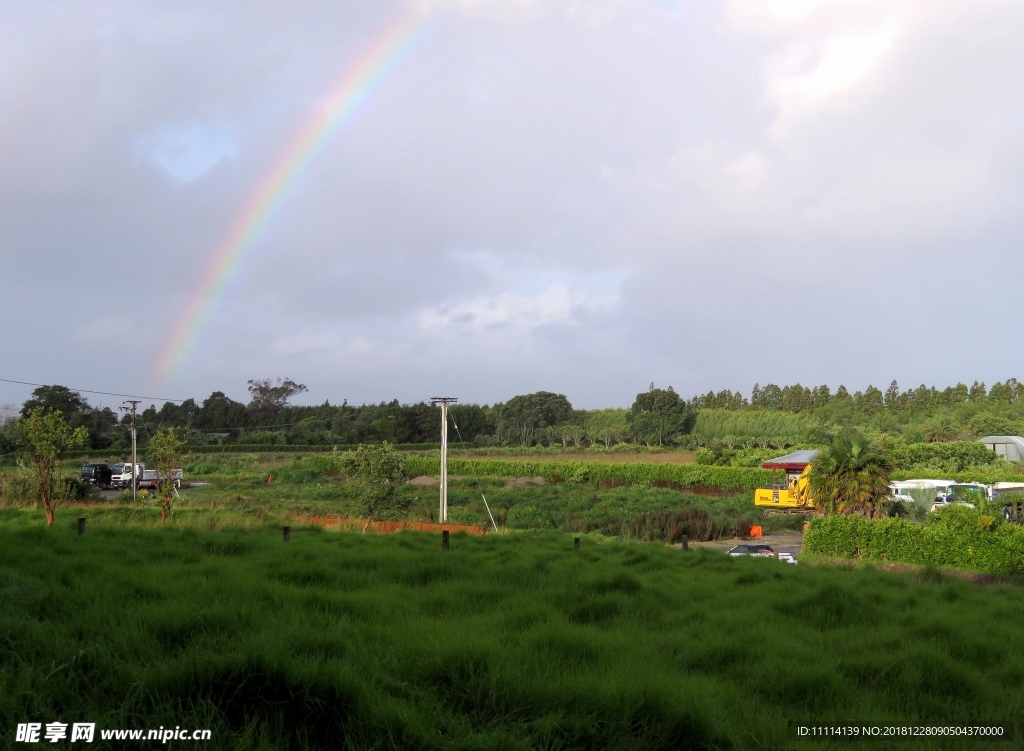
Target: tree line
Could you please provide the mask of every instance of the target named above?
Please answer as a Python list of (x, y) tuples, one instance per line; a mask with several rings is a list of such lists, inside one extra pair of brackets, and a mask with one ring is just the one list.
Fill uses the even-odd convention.
[[(683, 399), (671, 388), (650, 387), (636, 395), (630, 408), (576, 410), (565, 395), (543, 391), (516, 396), (495, 405), (459, 404), (451, 406), (450, 439), (486, 446), (560, 445), (565, 447), (602, 446), (608, 448), (621, 443), (700, 446), (713, 442), (775, 438), (779, 444), (828, 443), (836, 428), (856, 427), (870, 433), (897, 434), (909, 442), (948, 441), (991, 434), (1021, 434), (1024, 430), (1024, 385), (1012, 378), (986, 389), (985, 383), (961, 384), (940, 390), (925, 386), (903, 391), (894, 380), (885, 392), (873, 386), (851, 393), (845, 388), (755, 385), (749, 397), (729, 389)], [(261, 445), (343, 445), (386, 442), (394, 444), (432, 444), (440, 441), (440, 408), (425, 402), (403, 404), (396, 400), (374, 404), (294, 405), (291, 400), (308, 390), (302, 383), (280, 378), (248, 381), (249, 402), (236, 401), (218, 390), (205, 399), (149, 406), (137, 415), (139, 441), (144, 447), (159, 430), (173, 427), (191, 447), (215, 444)], [(17, 420), (35, 410), (61, 413), (72, 430), (84, 429), (87, 449), (123, 451), (130, 445), (129, 416), (104, 406), (93, 406), (78, 392), (59, 385), (37, 387), (20, 409), (8, 405), (0, 414), (0, 454), (12, 454), (19, 444)]]

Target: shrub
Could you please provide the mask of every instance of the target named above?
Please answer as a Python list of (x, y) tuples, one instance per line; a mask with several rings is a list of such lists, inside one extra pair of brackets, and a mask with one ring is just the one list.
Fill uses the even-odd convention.
[(1007, 574), (1024, 573), (1024, 526), (1001, 523), (999, 519), (962, 505), (952, 505), (931, 516), (925, 525), (898, 518), (871, 520), (855, 516), (834, 515), (814, 519), (803, 541), (804, 551), (839, 558), (859, 558), (898, 562), (928, 566), (978, 570), (990, 573)]
[(717, 464), (717, 457), (714, 451), (706, 447), (702, 447), (697, 449), (694, 460), (697, 465), (710, 466)]
[(983, 444), (973, 441), (953, 441), (951, 442), (921, 443), (916, 444), (892, 443), (885, 446), (885, 453), (897, 470), (909, 470), (913, 468), (931, 468), (946, 472), (959, 472), (977, 468), (993, 467), (1005, 461)]

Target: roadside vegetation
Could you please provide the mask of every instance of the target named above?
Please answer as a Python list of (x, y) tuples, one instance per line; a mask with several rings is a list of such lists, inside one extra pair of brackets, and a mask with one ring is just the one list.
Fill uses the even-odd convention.
[[(803, 566), (588, 537), (576, 552), (570, 536), (543, 532), (476, 538), (454, 535), (450, 553), (442, 553), (437, 536), (410, 532), (387, 535), (334, 534), (298, 526), (285, 544), (276, 525), (217, 531), (160, 525), (154, 508), (151, 529), (127, 519), (94, 525), (80, 538), (69, 518), (47, 529), (40, 512), (6, 509), (0, 516), (0, 718), (7, 729), (19, 722), (89, 721), (106, 728), (200, 727), (214, 731), (205, 748), (626, 749), (693, 749), (819, 748), (797, 737), (794, 726), (827, 724), (1000, 725), (1015, 743), (1021, 736), (1021, 677), (1024, 673), (1024, 589), (1012, 586), (979, 587), (932, 572), (896, 575), (866, 569)], [(906, 742), (843, 742), (847, 748), (904, 748)], [(977, 742), (953, 740), (943, 748), (977, 748)]]

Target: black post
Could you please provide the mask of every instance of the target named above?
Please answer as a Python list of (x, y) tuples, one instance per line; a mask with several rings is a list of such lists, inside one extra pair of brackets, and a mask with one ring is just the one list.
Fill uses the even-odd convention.
[(450, 544), (449, 535), (449, 530), (442, 530), (442, 548), (445, 552), (449, 551)]
[(575, 536), (574, 541), (574, 550), (579, 550), (580, 548), (580, 538)]
[(688, 535), (683, 535), (681, 539), (681, 547), (682, 551), (688, 551)]
[(283, 526), (283, 541), (286, 542), (290, 541), (291, 526)]
[(79, 535), (83, 535), (85, 531), (86, 525), (86, 517), (79, 517), (77, 520), (77, 530)]

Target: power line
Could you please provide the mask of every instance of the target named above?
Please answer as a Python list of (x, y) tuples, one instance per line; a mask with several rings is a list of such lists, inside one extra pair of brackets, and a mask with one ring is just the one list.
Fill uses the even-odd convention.
[[(130, 398), (158, 401), (181, 403), (188, 400), (173, 399), (164, 397), (144, 396), (133, 394), (128, 394), (81, 389), (66, 387), (71, 391)], [(41, 384), (2, 378), (0, 378), (0, 382), (39, 387), (47, 387), (55, 384)]]

